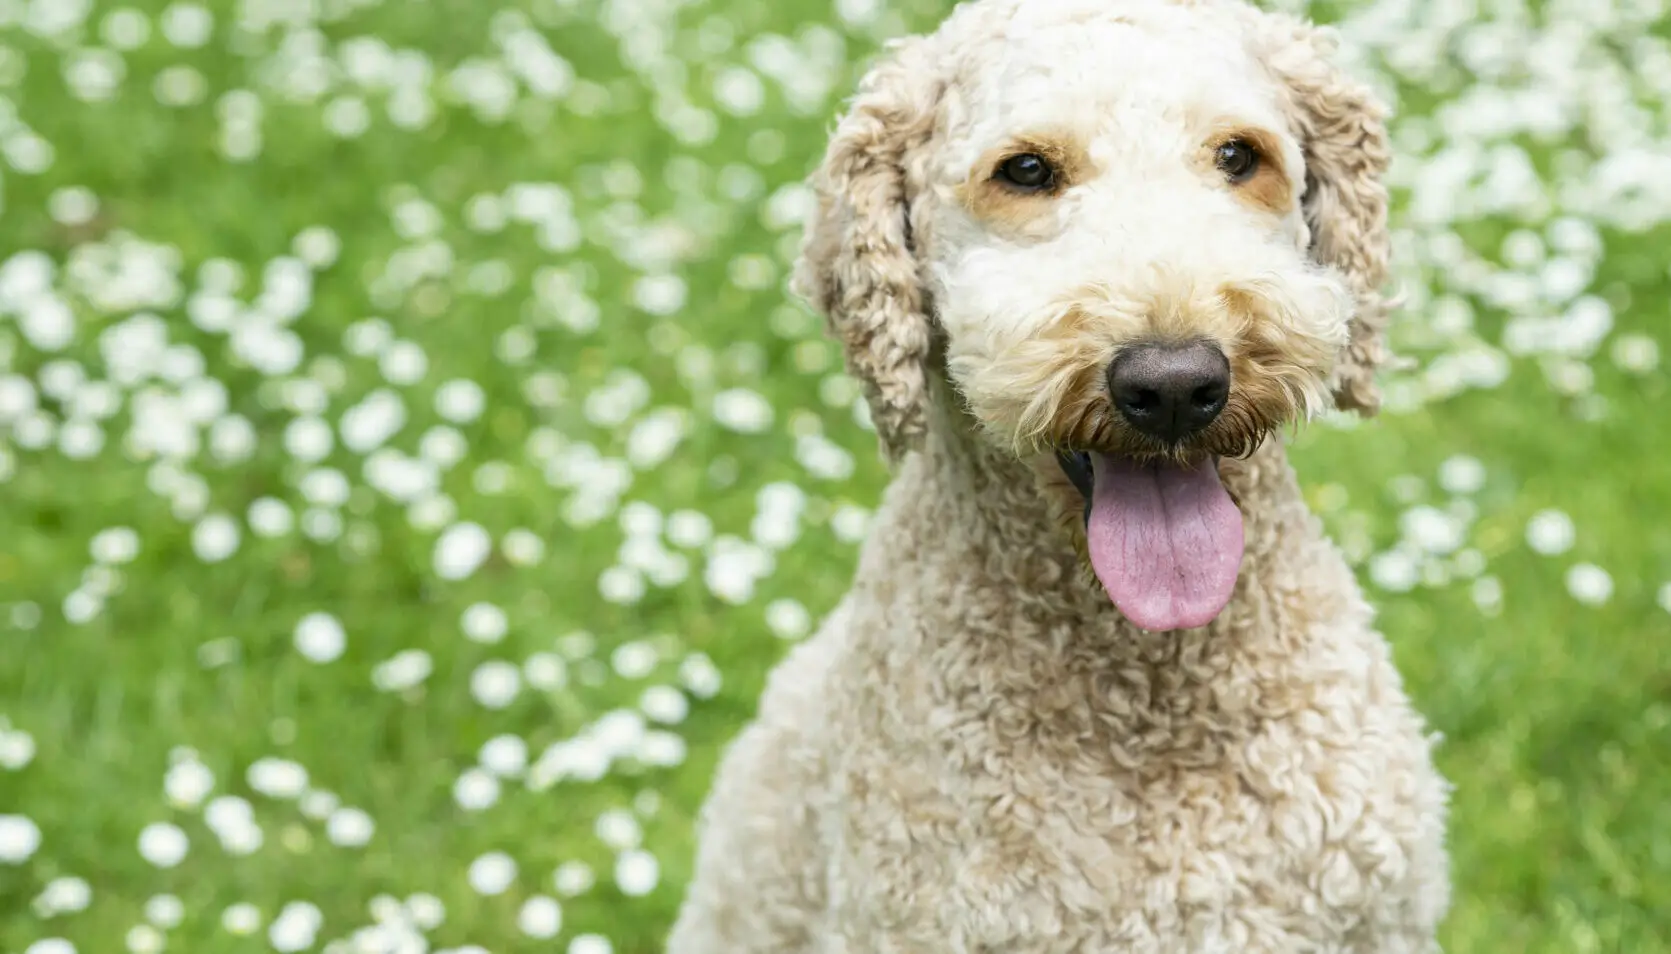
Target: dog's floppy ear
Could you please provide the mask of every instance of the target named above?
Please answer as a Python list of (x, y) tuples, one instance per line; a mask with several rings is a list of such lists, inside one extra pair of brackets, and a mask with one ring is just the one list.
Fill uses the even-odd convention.
[(844, 347), (847, 369), (863, 386), (885, 458), (892, 463), (917, 444), (925, 429), (932, 327), (913, 246), (909, 166), (932, 135), (939, 84), (926, 63), (922, 39), (914, 37), (892, 44), (884, 59), (864, 76), (847, 113), (838, 121), (821, 164), (810, 180), (817, 200), (794, 270), (790, 289), (819, 310)]
[(1384, 106), (1370, 88), (1348, 76), (1330, 60), (1336, 48), (1334, 32), (1282, 14), (1260, 13), (1261, 57), (1288, 92), (1290, 121), (1301, 141), (1307, 171), (1302, 207), (1310, 233), (1312, 257), (1341, 271), (1349, 281), (1358, 303), (1348, 344), (1338, 361), (1332, 389), (1337, 407), (1374, 415), (1381, 401), (1375, 372), (1391, 358), (1384, 339), (1389, 305), (1380, 292), (1389, 272), (1388, 194), (1384, 179), (1390, 156)]

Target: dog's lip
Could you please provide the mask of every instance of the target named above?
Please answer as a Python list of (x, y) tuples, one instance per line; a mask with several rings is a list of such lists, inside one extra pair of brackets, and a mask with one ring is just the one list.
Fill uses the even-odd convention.
[(1090, 453), (1082, 450), (1059, 449), (1056, 454), (1057, 461), (1064, 473), (1086, 500), (1088, 505), (1093, 492), (1094, 480)]
[(1088, 526), (1092, 511), (1094, 484), (1094, 476), (1090, 454), (1084, 451), (1070, 450), (1058, 450), (1057, 455), (1057, 462), (1070, 481), (1080, 493), (1083, 501), (1082, 522)]

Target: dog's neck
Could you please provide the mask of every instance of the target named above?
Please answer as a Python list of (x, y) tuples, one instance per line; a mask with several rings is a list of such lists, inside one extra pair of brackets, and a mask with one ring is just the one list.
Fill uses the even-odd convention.
[[(981, 628), (1000, 632), (1010, 622), (1028, 621), (1018, 629), (1057, 625), (1076, 637), (1138, 652), (1172, 645), (1181, 634), (1141, 632), (1119, 614), (1075, 547), (1072, 529), (1064, 523), (1061, 507), (1050, 504), (1035, 466), (997, 447), (955, 402), (942, 393), (935, 404), (922, 448), (903, 463), (891, 487), (859, 578), (892, 588), (888, 577), (901, 577), (900, 561), (920, 552), (924, 565), (957, 572), (957, 579), (924, 579), (908, 572), (903, 576), (950, 593), (987, 594), (990, 604), (975, 609)], [(1216, 622), (1196, 637), (1209, 638), (1251, 614), (1262, 614), (1275, 589), (1293, 586), (1295, 552), (1312, 553), (1323, 541), (1319, 524), (1306, 507), (1281, 439), (1272, 436), (1250, 459), (1221, 461), (1221, 477), (1243, 512), (1246, 547), (1235, 596)]]

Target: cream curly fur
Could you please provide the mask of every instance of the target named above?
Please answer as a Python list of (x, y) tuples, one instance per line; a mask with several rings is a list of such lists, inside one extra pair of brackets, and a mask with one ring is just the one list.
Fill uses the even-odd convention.
[[(695, 875), (667, 948), (673, 954), (1278, 954), (1429, 954), (1449, 902), (1446, 785), (1351, 570), (1306, 507), (1277, 431), (1330, 405), (1373, 413), (1386, 310), (1386, 138), (1374, 96), (1330, 65), (1328, 35), (1311, 25), (1227, 0), (974, 0), (959, 7), (934, 34), (899, 42), (866, 78), (814, 178), (820, 202), (796, 274), (796, 287), (827, 316), (867, 394), (883, 451), (898, 463), (846, 599), (773, 673), (756, 718), (727, 750), (702, 816)], [(1133, 341), (1184, 335), (1215, 341), (1232, 363), (1232, 401), (1194, 449), (1220, 455), (1219, 472), (1244, 517), (1245, 552), (1231, 603), (1206, 627), (1153, 634), (1126, 621), (1086, 567), (1082, 500), (1054, 461), (1057, 446), (1148, 456), (1168, 453), (1121, 424), (1098, 383), (1110, 357)], [(1056, 157), (1070, 182), (1049, 197), (992, 190), (986, 172), (1017, 143)], [(1269, 161), (1262, 176), (1233, 189), (1200, 153), (1228, 132), (1258, 141)]]

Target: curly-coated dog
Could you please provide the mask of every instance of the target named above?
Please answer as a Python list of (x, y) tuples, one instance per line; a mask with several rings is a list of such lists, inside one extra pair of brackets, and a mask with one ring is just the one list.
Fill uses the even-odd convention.
[(702, 814), (694, 877), (668, 945), (676, 954), (1428, 954), (1449, 904), (1448, 788), (1351, 569), (1306, 506), (1285, 452), (1282, 430), (1332, 407), (1373, 413), (1390, 304), (1382, 295), (1389, 253), (1384, 106), (1337, 66), (1327, 30), (1232, 0), (975, 0), (956, 9), (935, 33), (896, 43), (862, 83), (814, 178), (817, 200), (793, 286), (826, 316), (866, 394), (883, 451), (896, 468), (847, 596), (773, 674), (756, 719), (728, 749)]

